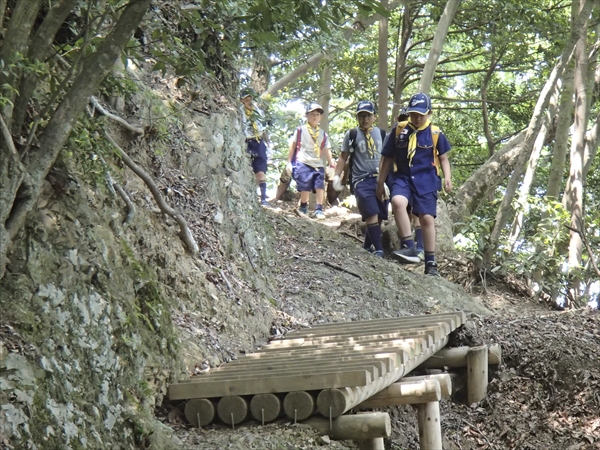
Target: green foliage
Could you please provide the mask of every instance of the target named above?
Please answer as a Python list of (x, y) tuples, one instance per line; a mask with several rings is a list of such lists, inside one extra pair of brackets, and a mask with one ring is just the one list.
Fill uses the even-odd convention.
[(95, 186), (102, 185), (105, 179), (106, 171), (106, 160), (111, 160), (114, 155), (114, 147), (108, 142), (104, 136), (104, 123), (86, 116), (81, 116), (74, 128), (67, 142), (66, 147), (60, 158), (73, 158), (76, 163), (75, 167), (82, 171), (78, 174)]

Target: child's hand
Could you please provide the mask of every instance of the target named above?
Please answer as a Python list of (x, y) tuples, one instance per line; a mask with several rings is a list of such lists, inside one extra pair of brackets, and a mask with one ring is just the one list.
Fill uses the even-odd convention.
[(445, 191), (449, 193), (450, 192), (452, 191), (452, 183), (451, 179), (444, 179), (444, 185)]
[(332, 181), (333, 188), (338, 192), (340, 192), (343, 190), (343, 186), (339, 175), (335, 175)]

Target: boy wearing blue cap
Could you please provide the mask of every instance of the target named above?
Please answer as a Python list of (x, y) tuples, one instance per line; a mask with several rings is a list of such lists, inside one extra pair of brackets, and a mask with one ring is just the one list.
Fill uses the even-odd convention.
[(266, 122), (264, 113), (253, 101), (255, 94), (254, 90), (250, 88), (244, 88), (240, 93), (240, 99), (243, 105), (241, 109), (243, 126), (247, 147), (246, 151), (250, 155), (252, 168), (258, 185), (260, 189), (260, 201), (263, 206), (270, 206), (266, 200), (266, 182), (267, 160), (267, 149), (265, 141), (266, 135)]
[(388, 200), (381, 201), (376, 197), (377, 181), (379, 170), (380, 155), (386, 132), (373, 125), (375, 118), (375, 105), (370, 101), (360, 101), (357, 106), (356, 112), (358, 127), (347, 131), (344, 137), (340, 155), (336, 165), (333, 186), (335, 190), (341, 191), (343, 187), (340, 177), (349, 158), (350, 158), (349, 169), (350, 189), (356, 198), (359, 211), (366, 224), (365, 237), (363, 248), (369, 251), (374, 248), (374, 254), (379, 257), (384, 256), (381, 234), (381, 222), (388, 219)]
[(436, 215), (438, 192), (442, 187), (442, 181), (439, 174), (440, 167), (444, 178), (444, 187), (449, 193), (452, 189), (451, 172), (447, 153), (451, 148), (450, 144), (438, 127), (432, 127), (430, 117), (432, 113), (430, 97), (423, 93), (417, 93), (411, 97), (407, 110), (409, 117), (408, 123), (401, 128), (401, 123), (387, 138), (383, 148), (377, 190), (377, 198), (384, 199), (384, 181), (390, 170), (395, 166), (390, 185), (392, 208), (398, 230), (401, 236), (401, 249), (393, 252), (393, 256), (401, 263), (416, 263), (420, 261), (411, 233), (410, 219), (406, 208), (410, 203), (414, 214), (419, 217), (422, 229), (425, 249), (425, 275), (439, 276), (435, 259), (435, 232), (434, 219)]
[(324, 111), (318, 103), (311, 103), (308, 107), (306, 112), (307, 124), (298, 127), (290, 141), (287, 169), (295, 181), (301, 196), (298, 212), (303, 215), (308, 215), (308, 204), (310, 192), (314, 191), (316, 195), (315, 218), (320, 219), (325, 219), (322, 206), (325, 186), (325, 164), (328, 163), (330, 167), (335, 167), (330, 150), (331, 148), (327, 134), (318, 127)]
[[(424, 262), (424, 247), (422, 230), (419, 219), (416, 215), (412, 213), (410, 204), (408, 207), (408, 211), (414, 230), (415, 243), (417, 250), (418, 255), (420, 260)], [(401, 108), (401, 109), (397, 118), (397, 121), (393, 128), (395, 128), (398, 123), (407, 121), (409, 117), (406, 106)]]

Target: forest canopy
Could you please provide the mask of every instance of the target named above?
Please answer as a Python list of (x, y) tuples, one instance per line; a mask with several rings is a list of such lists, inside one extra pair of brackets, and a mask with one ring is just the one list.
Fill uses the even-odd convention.
[(451, 161), (456, 192), (442, 195), (451, 212), (458, 246), (470, 254), (475, 264), (474, 277), (512, 273), (526, 281), (535, 295), (560, 304), (584, 304), (597, 294), (599, 273), (595, 251), (600, 245), (600, 180), (597, 173), (599, 68), (598, 9), (592, 0), (515, 1), (319, 0), (236, 0), (179, 2), (142, 0), (81, 1), (7, 0), (0, 2), (2, 21), (0, 104), (2, 111), (0, 150), (0, 278), (4, 275), (8, 250), (38, 198), (41, 185), (59, 155), (86, 125), (83, 113), (95, 96), (128, 98), (137, 86), (114, 67), (149, 66), (162, 75), (176, 78), (183, 103), (199, 96), (201, 86), (210, 85), (236, 101), (240, 87), (250, 86), (261, 94), (261, 102), (271, 118), (272, 159), (268, 175), (275, 184), (284, 165), (288, 137), (303, 117), (292, 108), (317, 100), (327, 111), (321, 126), (328, 130), (336, 153), (344, 132), (355, 125), (354, 109), (358, 100), (370, 100), (378, 105), (378, 126), (389, 130), (399, 110), (416, 91), (428, 92), (433, 101), (434, 120), (452, 142)]

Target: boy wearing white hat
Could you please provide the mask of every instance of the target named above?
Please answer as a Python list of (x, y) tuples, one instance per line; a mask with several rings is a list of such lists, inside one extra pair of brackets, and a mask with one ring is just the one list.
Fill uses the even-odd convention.
[(311, 103), (306, 111), (307, 124), (298, 127), (290, 141), (287, 170), (291, 173), (301, 197), (298, 212), (303, 215), (307, 215), (309, 196), (311, 191), (316, 193), (315, 218), (324, 220), (323, 205), (325, 183), (325, 164), (335, 168), (331, 153), (331, 148), (328, 137), (324, 130), (319, 128), (319, 124), (324, 111), (318, 103)]

